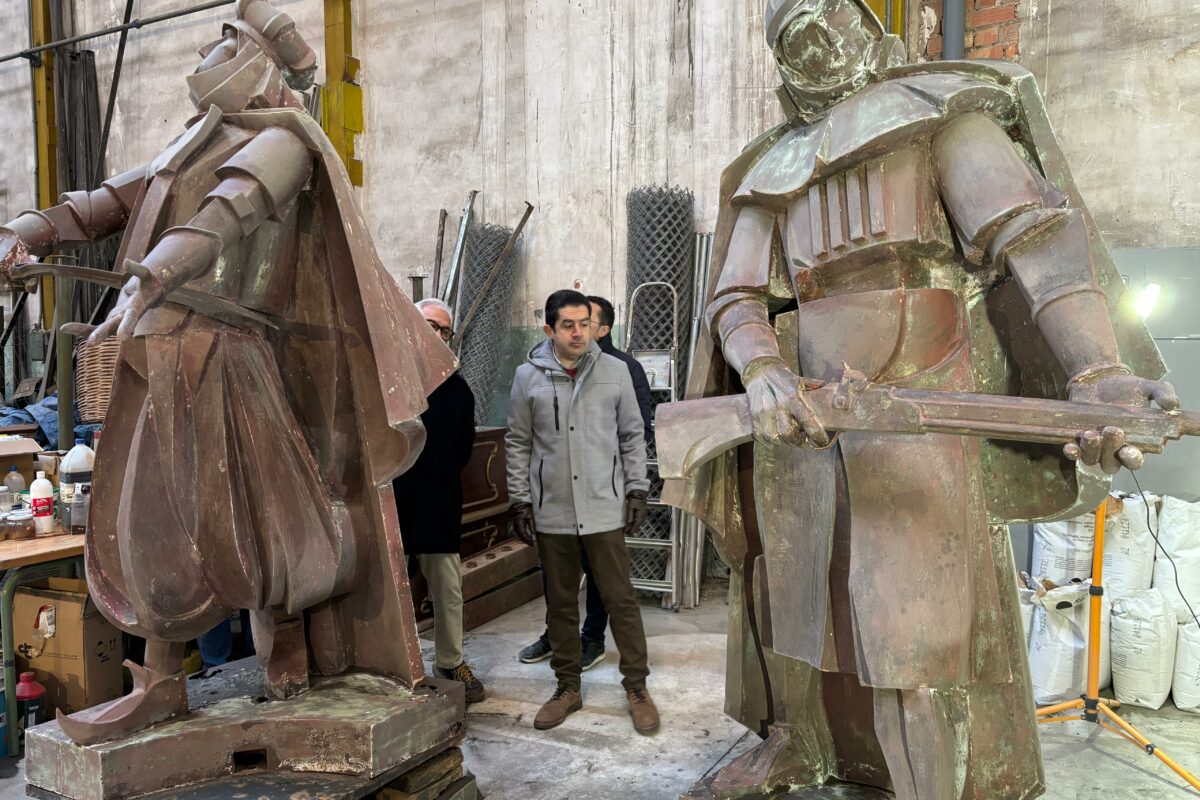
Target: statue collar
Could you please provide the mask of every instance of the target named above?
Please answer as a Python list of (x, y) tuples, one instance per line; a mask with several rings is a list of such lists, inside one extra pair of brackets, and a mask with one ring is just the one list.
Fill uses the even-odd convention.
[(832, 107), (825, 115), (809, 123), (788, 122), (761, 140), (767, 147), (746, 173), (732, 199), (735, 204), (750, 203), (774, 206), (803, 190), (813, 181), (824, 179), (939, 128), (946, 121), (960, 114), (983, 111), (1006, 127), (1015, 123), (1019, 109), (1011, 84), (1029, 73), (1023, 69), (1006, 63), (974, 64), (955, 63), (944, 65), (920, 64), (889, 69), (883, 80), (874, 82)]

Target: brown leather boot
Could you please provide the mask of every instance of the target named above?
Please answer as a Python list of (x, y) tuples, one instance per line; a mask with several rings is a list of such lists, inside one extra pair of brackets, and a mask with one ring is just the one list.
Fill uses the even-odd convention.
[(647, 690), (643, 687), (627, 690), (627, 698), (630, 704), (630, 709), (635, 729), (639, 734), (648, 735), (658, 730), (660, 721), (657, 709)]
[(545, 703), (539, 711), (535, 718), (534, 727), (539, 730), (545, 730), (553, 728), (563, 723), (568, 715), (582, 708), (582, 697), (579, 692), (559, 687), (550, 700)]

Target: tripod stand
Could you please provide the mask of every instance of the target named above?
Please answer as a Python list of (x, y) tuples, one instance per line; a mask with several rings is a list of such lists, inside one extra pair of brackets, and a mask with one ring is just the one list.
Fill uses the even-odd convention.
[(1118, 701), (1099, 697), (1099, 674), (1101, 627), (1101, 605), (1103, 594), (1103, 565), (1105, 526), (1107, 506), (1107, 501), (1096, 510), (1094, 531), (1095, 545), (1093, 560), (1093, 584), (1090, 591), (1090, 619), (1088, 653), (1088, 670), (1086, 694), (1079, 699), (1048, 706), (1037, 711), (1039, 723), (1054, 723), (1080, 720), (1098, 725), (1122, 737), (1150, 755), (1155, 756), (1186, 781), (1192, 788), (1200, 790), (1200, 780), (1148, 740), (1133, 726), (1120, 718), (1114, 710), (1120, 706)]

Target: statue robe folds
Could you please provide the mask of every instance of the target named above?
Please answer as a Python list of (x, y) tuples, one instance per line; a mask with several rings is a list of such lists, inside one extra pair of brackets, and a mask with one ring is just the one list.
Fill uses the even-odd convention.
[[(784, 722), (796, 729), (815, 772), (880, 786), (889, 773), (873, 737), (871, 689), (933, 690), (932, 702), (945, 704), (949, 719), (971, 719), (964, 797), (1034, 797), (1042, 785), (1041, 761), (1019, 614), (1011, 546), (1003, 523), (1060, 517), (1095, 507), (1109, 488), (1102, 475), (1068, 462), (1056, 448), (931, 435), (918, 437), (841, 433), (826, 451), (755, 442), (706, 464), (686, 481), (670, 481), (663, 498), (703, 519), (732, 570), (727, 711), (754, 730)], [(747, 291), (768, 296), (782, 355), (793, 371), (812, 379), (837, 380), (846, 365), (880, 384), (1017, 396), (1063, 397), (1067, 379), (1031, 319), (1027, 303), (1015, 285), (980, 256), (946, 212), (931, 142), (948, 125), (967, 114), (984, 115), (1007, 133), (1035, 176), (1046, 206), (1084, 208), (1047, 120), (1033, 77), (1013, 64), (898, 66), (815, 121), (786, 123), (753, 143), (724, 173), (709, 298), (710, 313), (726, 292)], [(1084, 213), (1100, 286), (1106, 292), (1123, 358), (1139, 375), (1158, 379), (1165, 369), (1143, 326), (1123, 306), (1124, 287), (1090, 218)], [(708, 330), (690, 378), (689, 399), (741, 391)]]
[[(96, 483), (86, 555), (89, 584), (103, 612), (130, 634), (179, 642), (204, 633), (236, 609), (293, 617), (306, 610), (312, 670), (320, 675), (360, 669), (392, 676), (411, 685), (423, 676), (391, 482), (414, 461), (425, 439), (419, 419), (427, 397), (454, 369), (453, 358), (384, 268), (369, 238), (344, 167), (316, 122), (298, 109), (275, 109), (223, 115), (214, 107), (151, 165), (125, 232), (118, 264), (140, 260), (164, 231), (187, 220), (244, 148), (267, 135), (298, 144), (299, 159), (310, 158), (310, 177), (293, 199), (281, 199), (271, 218), (187, 287), (230, 300), (271, 320), (269, 325), (210, 316), (169, 303), (146, 314), (133, 337), (123, 342), (96, 466)], [(272, 174), (254, 176), (271, 192)]]

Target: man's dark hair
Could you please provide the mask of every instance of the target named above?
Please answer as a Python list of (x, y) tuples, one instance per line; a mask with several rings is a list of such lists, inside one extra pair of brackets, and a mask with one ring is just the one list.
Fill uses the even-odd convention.
[(559, 290), (550, 295), (545, 304), (545, 315), (546, 323), (551, 329), (556, 328), (559, 317), (559, 313), (563, 308), (580, 306), (588, 308), (590, 314), (591, 306), (586, 296), (576, 290)]
[(600, 321), (601, 326), (613, 327), (616, 319), (615, 314), (615, 310), (611, 302), (604, 298), (599, 296), (588, 296), (587, 299), (590, 302), (594, 309), (598, 308)]

